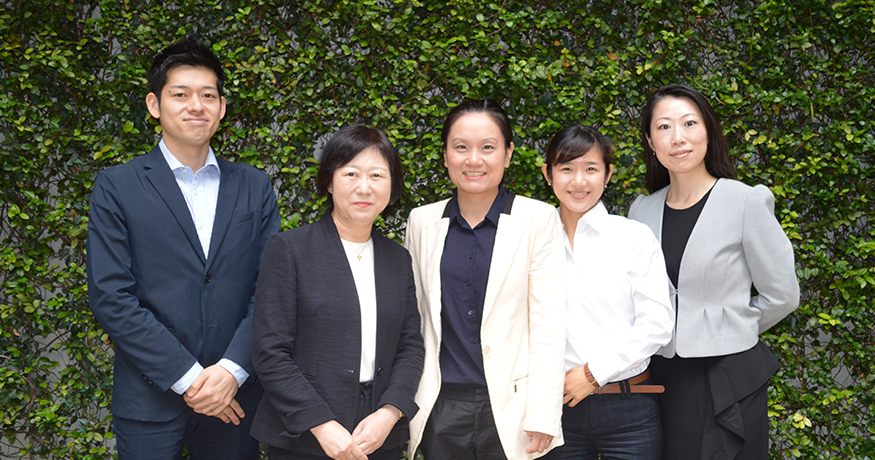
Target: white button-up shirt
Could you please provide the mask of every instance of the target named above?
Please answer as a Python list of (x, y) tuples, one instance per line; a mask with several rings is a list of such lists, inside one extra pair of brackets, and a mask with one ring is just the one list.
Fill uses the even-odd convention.
[[(204, 166), (195, 172), (189, 167), (184, 165), (171, 153), (162, 139), (159, 143), (159, 148), (173, 173), (183, 195), (197, 232), (205, 258), (209, 258), (209, 251), (217, 204), (220, 181), (220, 170), (212, 148), (210, 148)], [(196, 362), (171, 388), (177, 394), (184, 393), (204, 369), (200, 363)], [(246, 381), (249, 375), (242, 367), (230, 360), (223, 358), (217, 364), (229, 371), (235, 378), (240, 386)]]
[(671, 339), (675, 316), (669, 297), (668, 281), (663, 254), (653, 233), (646, 225), (615, 215), (609, 215), (601, 200), (596, 206), (579, 219), (574, 236), (574, 248), (565, 233), (567, 269), (567, 326), (566, 369), (581, 367), (586, 363), (598, 383), (602, 385), (636, 376), (646, 370), (651, 356)]

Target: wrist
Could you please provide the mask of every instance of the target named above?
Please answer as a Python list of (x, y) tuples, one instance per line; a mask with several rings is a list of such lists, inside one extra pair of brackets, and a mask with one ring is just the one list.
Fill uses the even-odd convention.
[(392, 416), (395, 420), (399, 420), (404, 417), (404, 415), (402, 411), (396, 407), (390, 404), (387, 404), (383, 406), (382, 405), (381, 409), (386, 409)]
[(583, 367), (584, 368), (585, 376), (587, 380), (593, 387), (597, 388), (600, 386), (599, 384), (594, 377), (589, 368), (588, 363), (585, 363)]

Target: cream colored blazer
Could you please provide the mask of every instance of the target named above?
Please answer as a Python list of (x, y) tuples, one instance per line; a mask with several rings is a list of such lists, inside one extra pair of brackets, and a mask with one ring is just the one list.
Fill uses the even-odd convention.
[[(538, 458), (544, 454), (525, 454), (530, 442), (525, 430), (554, 435), (550, 448), (562, 445), (561, 417), (564, 382), (565, 319), (565, 260), (561, 224), (555, 209), (547, 203), (513, 195), (510, 213), (502, 213), (499, 219), (487, 285), (481, 329), (481, 341), (486, 381), (500, 441), (509, 460)], [(425, 347), (425, 365), (415, 400), (420, 409), (410, 423), (409, 455), (411, 459), (421, 441), (424, 429), (441, 387), (439, 356), (441, 345), (441, 288), (440, 265), (450, 219), (445, 215), (449, 199), (412, 210), (408, 223), (405, 244), (411, 254)]]

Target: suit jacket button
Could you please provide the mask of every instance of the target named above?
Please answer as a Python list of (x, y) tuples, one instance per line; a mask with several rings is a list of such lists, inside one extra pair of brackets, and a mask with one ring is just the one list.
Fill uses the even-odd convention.
[(378, 376), (382, 375), (383, 373), (383, 368), (378, 368), (376, 374)]
[(210, 283), (211, 281), (211, 275), (207, 274), (204, 279), (205, 283)]

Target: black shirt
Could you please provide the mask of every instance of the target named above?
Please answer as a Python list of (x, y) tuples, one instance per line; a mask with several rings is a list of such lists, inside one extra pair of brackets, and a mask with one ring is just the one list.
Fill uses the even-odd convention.
[(494, 243), (500, 214), (509, 212), (512, 196), (503, 186), (499, 191), (484, 220), (472, 229), (460, 213), (457, 196), (452, 197), (444, 213), (450, 220), (440, 266), (442, 306), (441, 312), (442, 330), (442, 341), (440, 355), (440, 363), (443, 383), (471, 388), (485, 388), (486, 384), (480, 340), (480, 331), (485, 297)]
[(686, 209), (678, 210), (671, 208), (665, 203), (662, 231), (662, 248), (665, 258), (667, 272), (673, 285), (677, 288), (680, 265), (686, 245), (705, 204), (711, 192), (710, 190), (694, 205)]

